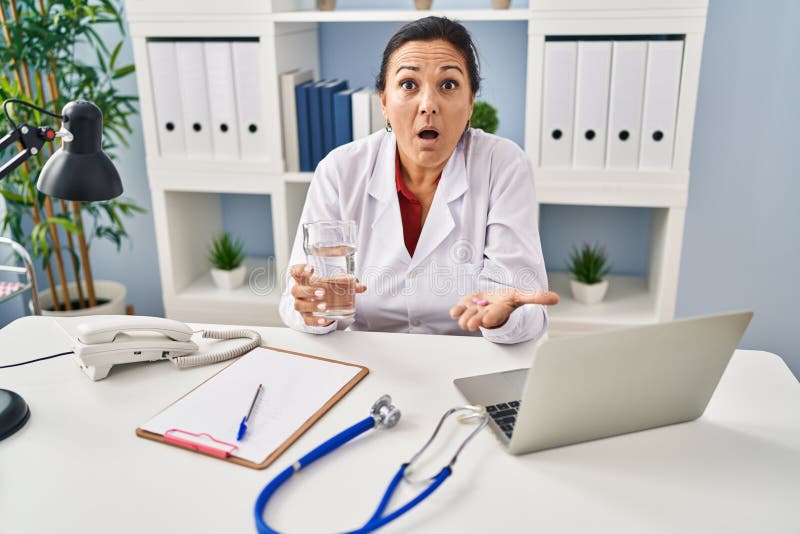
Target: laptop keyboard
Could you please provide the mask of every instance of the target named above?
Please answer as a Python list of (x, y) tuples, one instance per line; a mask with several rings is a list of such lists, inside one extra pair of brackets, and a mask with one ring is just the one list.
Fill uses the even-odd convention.
[(509, 402), (486, 406), (487, 412), (498, 426), (505, 434), (509, 438), (511, 438), (515, 424), (518, 411), (520, 405), (520, 401), (511, 401)]

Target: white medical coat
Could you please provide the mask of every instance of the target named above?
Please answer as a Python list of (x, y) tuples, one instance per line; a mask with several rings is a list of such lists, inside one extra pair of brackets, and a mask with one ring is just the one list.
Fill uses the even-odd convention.
[[(336, 322), (326, 327), (306, 327), (290, 293), (293, 281), (288, 272), (279, 310), (283, 321), (292, 329), (323, 334), (336, 329), (435, 334), (480, 335), (461, 330), (448, 312), (461, 298), (474, 291), (496, 287), (547, 290), (548, 286), (539, 235), (534, 185), (528, 157), (514, 142), (472, 128), (466, 131), (444, 169), (412, 258), (405, 247), (395, 176), (396, 138), (384, 130), (335, 149), (318, 165), (307, 195), (289, 266), (308, 262), (302, 247), (302, 223), (318, 220), (354, 220), (357, 224), (356, 274), (368, 290), (356, 297), (355, 320)], [(547, 328), (547, 312), (542, 305), (525, 305), (516, 309), (501, 328), (479, 330), (486, 339), (499, 343), (515, 343), (539, 338)]]

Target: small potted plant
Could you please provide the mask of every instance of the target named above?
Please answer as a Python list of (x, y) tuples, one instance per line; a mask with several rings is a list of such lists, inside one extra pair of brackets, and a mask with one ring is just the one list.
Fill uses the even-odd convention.
[(416, 10), (430, 10), (432, 6), (433, 0), (414, 0)]
[(212, 266), (211, 273), (215, 284), (221, 289), (233, 290), (243, 285), (246, 273), (246, 268), (244, 264), (244, 244), (239, 238), (234, 238), (226, 231), (212, 238), (212, 243), (208, 251), (208, 259)]
[(487, 133), (495, 133), (499, 125), (499, 120), (497, 114), (497, 109), (485, 101), (475, 101), (473, 108), (473, 112), (470, 121), (471, 127), (480, 129)]
[(572, 275), (570, 282), (573, 297), (579, 302), (586, 304), (594, 304), (603, 300), (608, 288), (608, 282), (605, 278), (610, 271), (610, 267), (607, 262), (607, 256), (604, 248), (596, 245), (592, 246), (585, 242), (579, 250), (576, 246), (570, 255), (570, 259), (567, 265), (569, 271)]
[(492, 5), (494, 9), (509, 9), (511, 2), (511, 0), (492, 0)]
[(317, 6), (319, 10), (326, 11), (330, 11), (335, 10), (336, 4), (336, 0), (317, 0)]

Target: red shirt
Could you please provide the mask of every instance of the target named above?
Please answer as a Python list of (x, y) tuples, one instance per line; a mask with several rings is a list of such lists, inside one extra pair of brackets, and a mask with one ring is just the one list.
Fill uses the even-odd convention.
[(422, 229), (422, 207), (416, 196), (408, 189), (403, 180), (400, 169), (399, 154), (396, 157), (395, 173), (401, 219), (404, 237), (404, 242), (410, 256), (413, 257)]

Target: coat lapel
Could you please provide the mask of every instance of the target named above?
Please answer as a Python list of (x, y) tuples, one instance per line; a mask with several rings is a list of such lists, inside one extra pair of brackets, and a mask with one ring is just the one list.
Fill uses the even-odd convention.
[(409, 266), (409, 270), (413, 269), (434, 252), (455, 228), (455, 222), (452, 215), (449, 204), (462, 196), (467, 191), (468, 186), (462, 141), (459, 143), (443, 171), (430, 210), (426, 219), (413, 257)]
[(372, 175), (367, 189), (368, 193), (377, 203), (372, 219), (370, 239), (385, 242), (400, 242), (404, 251), (405, 248), (395, 181), (395, 168), (396, 138), (392, 135), (386, 135), (382, 143)]

